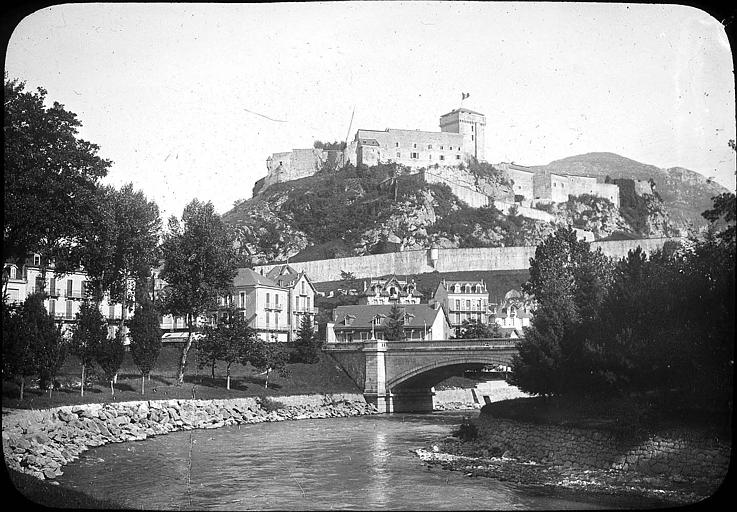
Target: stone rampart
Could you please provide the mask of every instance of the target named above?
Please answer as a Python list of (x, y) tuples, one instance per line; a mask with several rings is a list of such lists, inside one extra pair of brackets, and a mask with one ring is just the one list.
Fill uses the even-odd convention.
[(662, 475), (713, 478), (719, 480), (726, 476), (730, 460), (731, 442), (697, 434), (687, 430), (668, 430), (645, 436), (625, 435), (599, 430), (527, 423), (490, 417), (482, 415), (478, 422), (479, 438), (488, 450), (507, 454), (511, 457), (556, 466), (631, 471), (646, 475)]
[[(512, 270), (528, 270), (530, 258), (534, 257), (536, 246), (521, 246), (517, 247), (487, 248), (433, 249), (420, 250), (302, 262), (289, 262), (290, 266), (299, 272), (305, 272), (312, 282), (316, 283), (341, 280), (341, 271), (353, 273), (356, 278), (368, 278), (392, 274), (407, 275), (441, 272)], [(600, 247), (607, 256), (618, 259), (626, 256), (629, 250), (633, 250), (639, 246), (648, 254), (661, 247), (668, 240), (678, 241), (682, 238), (652, 238), (648, 239), (591, 242), (592, 250)], [(255, 270), (265, 274), (275, 266), (274, 264), (255, 266)]]
[(90, 448), (110, 443), (145, 439), (150, 436), (200, 428), (215, 428), (230, 425), (304, 419), (356, 416), (377, 413), (376, 409), (365, 401), (362, 394), (336, 394), (269, 397), (280, 404), (275, 406), (256, 397), (214, 400), (170, 400), (126, 402), (67, 406), (44, 410), (27, 410), (3, 411), (2, 432), (2, 447), (7, 466), (17, 471), (30, 474), (40, 479), (54, 478), (62, 474), (61, 467), (79, 458), (79, 454)]

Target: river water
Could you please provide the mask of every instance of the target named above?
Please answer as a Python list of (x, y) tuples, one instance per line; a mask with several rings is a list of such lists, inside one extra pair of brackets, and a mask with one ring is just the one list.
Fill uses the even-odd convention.
[(77, 461), (65, 467), (59, 483), (99, 498), (111, 500), (124, 507), (166, 510), (293, 510), (337, 509), (346, 510), (391, 509), (397, 510), (558, 509), (633, 508), (638, 505), (630, 499), (584, 495), (569, 497), (522, 487), (488, 478), (469, 478), (460, 473), (425, 467), (410, 450), (422, 447), (449, 434), (461, 421), (463, 413), (444, 412), (428, 414), (399, 414), (316, 420), (305, 420), (223, 427), (219, 429), (176, 432), (142, 441), (107, 445), (89, 450)]

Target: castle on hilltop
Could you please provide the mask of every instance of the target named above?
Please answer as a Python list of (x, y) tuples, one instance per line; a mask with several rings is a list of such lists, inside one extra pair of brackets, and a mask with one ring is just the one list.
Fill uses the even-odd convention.
[(287, 152), (274, 153), (267, 158), (267, 176), (258, 181), (254, 188), (254, 195), (276, 183), (295, 180), (313, 175), (326, 164), (338, 167), (347, 164), (372, 166), (381, 163), (395, 162), (413, 169), (437, 165), (455, 167), (469, 162), (473, 158), (485, 162), (485, 129), (486, 117), (482, 114), (462, 107), (440, 116), (440, 132), (388, 128), (384, 130), (358, 129), (353, 140), (342, 149), (323, 149), (319, 148), (297, 149)]
[[(384, 130), (358, 129), (350, 142), (337, 148), (332, 145), (274, 153), (267, 158), (267, 176), (257, 181), (253, 190), (254, 197), (274, 184), (312, 176), (325, 166), (339, 168), (347, 164), (373, 166), (382, 163), (398, 163), (419, 174), (422, 180), (429, 183), (442, 183), (448, 185), (453, 193), (470, 206), (478, 208), (492, 204), (506, 213), (515, 205), (520, 215), (544, 221), (553, 219), (550, 215), (534, 208), (538, 205), (565, 202), (569, 197), (586, 194), (607, 199), (616, 206), (620, 206), (620, 184), (614, 180), (605, 183), (595, 177), (546, 172), (516, 164), (503, 162), (492, 165), (507, 175), (512, 186), (505, 196), (491, 197), (488, 191), (478, 189), (477, 177), (459, 168), (473, 160), (485, 163), (485, 115), (461, 106), (439, 117), (440, 132), (388, 128)], [(651, 184), (638, 181), (635, 185), (637, 194), (653, 193)]]

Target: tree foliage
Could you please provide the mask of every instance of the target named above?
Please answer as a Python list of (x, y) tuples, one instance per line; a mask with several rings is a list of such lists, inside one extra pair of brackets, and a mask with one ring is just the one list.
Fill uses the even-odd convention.
[(385, 320), (383, 332), (385, 341), (400, 341), (406, 339), (406, 334), (404, 330), (404, 310), (400, 308), (395, 302), (391, 308)]
[(291, 362), (313, 364), (319, 361), (319, 356), (322, 346), (322, 342), (318, 337), (311, 320), (308, 315), (303, 315), (301, 321), (295, 342), (295, 349), (292, 355)]
[(204, 335), (198, 342), (198, 350), (201, 366), (210, 365), (213, 370), (213, 377), (216, 360), (222, 360), (226, 366), (226, 388), (230, 389), (230, 378), (231, 366), (236, 363), (247, 364), (258, 353), (260, 341), (257, 337), (256, 332), (245, 318), (241, 311), (231, 307), (226, 310), (216, 325), (209, 325), (204, 328)]
[(100, 349), (101, 344), (107, 339), (108, 331), (107, 322), (100, 311), (98, 302), (92, 301), (83, 302), (77, 315), (76, 323), (73, 327), (70, 347), (73, 354), (79, 358), (81, 367), (81, 396), (84, 396), (85, 385), (93, 370), (95, 361)]
[(579, 332), (582, 322), (595, 320), (611, 280), (612, 272), (611, 261), (599, 251), (590, 251), (588, 242), (578, 241), (575, 232), (568, 228), (560, 228), (546, 239), (536, 250), (535, 257), (530, 260), (530, 278), (523, 288), (525, 292), (535, 297), (537, 305), (531, 325), (525, 329), (525, 337), (518, 345), (519, 353), (513, 360), (512, 382), (526, 392), (542, 394), (561, 394), (585, 389), (585, 382), (573, 378), (585, 372), (586, 363), (584, 343)]
[(459, 333), (457, 337), (459, 339), (473, 339), (500, 338), (504, 336), (498, 324), (494, 323), (490, 324), (484, 324), (475, 320), (465, 320), (460, 327)]
[(100, 344), (96, 356), (96, 361), (103, 373), (107, 381), (110, 383), (111, 393), (114, 397), (114, 379), (123, 361), (125, 353), (124, 336), (124, 331), (119, 329), (114, 336), (105, 338)]
[(20, 335), (30, 340), (34, 370), (39, 380), (39, 388), (52, 390), (55, 378), (64, 362), (67, 352), (67, 344), (62, 336), (60, 328), (44, 307), (44, 294), (33, 294), (28, 296), (21, 307), (19, 320), (21, 324)]
[(139, 301), (134, 315), (129, 323), (130, 345), (130, 352), (134, 363), (140, 371), (142, 376), (142, 395), (145, 390), (144, 377), (149, 375), (159, 356), (162, 345), (162, 333), (160, 328), (159, 313), (152, 301), (146, 296)]
[(211, 202), (203, 203), (195, 199), (185, 207), (181, 222), (173, 215), (169, 220), (168, 232), (163, 237), (162, 250), (164, 262), (160, 277), (168, 284), (162, 295), (163, 307), (166, 312), (185, 318), (188, 326), (188, 340), (183, 348), (178, 371), (178, 383), (183, 383), (187, 353), (191, 347), (196, 318), (209, 309), (214, 309), (218, 296), (226, 295), (236, 274), (236, 252), (233, 246), (233, 235), (216, 213)]
[(273, 343), (265, 342), (258, 338), (254, 343), (253, 350), (248, 356), (248, 362), (255, 368), (265, 373), (265, 388), (268, 388), (269, 377), (272, 371), (277, 371), (280, 375), (285, 376), (289, 373), (287, 365), (289, 359), (289, 355), (285, 349), (278, 343)]
[(27, 324), (21, 310), (13, 305), (3, 301), (2, 306), (2, 371), (4, 379), (20, 378), (20, 399), (23, 400), (24, 391), (26, 379), (35, 374), (36, 368), (34, 362), (33, 341), (30, 336), (24, 333), (24, 328)]
[(78, 138), (78, 129), (82, 125), (75, 114), (66, 110), (62, 104), (55, 102), (49, 109), (45, 105), (47, 91), (39, 87), (36, 92), (25, 91), (25, 84), (16, 80), (9, 80), (6, 75), (4, 93), (4, 224), (3, 255), (5, 259), (20, 262), (30, 253), (42, 254), (42, 263), (54, 258), (57, 271), (62, 272), (79, 267), (79, 254), (75, 249), (87, 241), (95, 223), (99, 180), (107, 174), (111, 162), (97, 156), (99, 146)]

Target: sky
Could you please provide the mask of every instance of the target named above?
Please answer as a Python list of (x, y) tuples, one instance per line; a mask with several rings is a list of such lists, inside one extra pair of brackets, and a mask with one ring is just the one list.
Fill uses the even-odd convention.
[(228, 212), (235, 202), (251, 197), (254, 182), (266, 175), (266, 159), (271, 153), (312, 147), (313, 142), (352, 139), (357, 129), (397, 128), (439, 131), (439, 116), (461, 106), (486, 114), (486, 160), (536, 166), (587, 152), (610, 152), (662, 168), (682, 166), (712, 178), (734, 191), (736, 158), (727, 141), (735, 137), (735, 89), (730, 45), (723, 26), (706, 12), (687, 5), (505, 2), (311, 2), (258, 4), (106, 3), (61, 4), (32, 12), (19, 23), (7, 44), (5, 68), (8, 78), (26, 82), (26, 90), (47, 89), (47, 102), (59, 101), (83, 123), (79, 136), (100, 146), (99, 155), (114, 162), (105, 181), (116, 186), (131, 182), (159, 205), (163, 218), (180, 214), (190, 200), (212, 201), (219, 213)]

